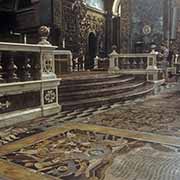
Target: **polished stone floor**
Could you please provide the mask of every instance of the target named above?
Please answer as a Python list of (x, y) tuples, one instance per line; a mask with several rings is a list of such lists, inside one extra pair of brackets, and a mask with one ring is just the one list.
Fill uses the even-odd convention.
[(139, 99), (135, 101), (128, 101), (123, 104), (116, 104), (109, 106), (102, 106), (94, 108), (82, 109), (60, 113), (54, 116), (38, 119), (32, 121), (1, 129), (0, 134), (0, 180), (48, 180), (52, 179), (73, 180), (180, 180), (180, 111), (179, 107), (180, 101), (180, 93), (177, 87), (173, 89), (166, 89), (163, 93), (143, 99)]
[[(126, 130), (120, 130), (116, 128), (111, 128), (93, 125), (78, 123), (67, 123), (56, 128), (51, 128), (43, 132), (25, 138), (20, 140), (0, 147), (0, 175), (6, 179), (23, 180), (37, 180), (41, 179), (44, 180), (57, 179), (62, 180), (96, 180), (100, 179), (109, 180), (141, 180), (152, 180), (165, 179), (169, 180), (173, 179), (178, 180), (180, 177), (180, 161), (179, 157), (180, 143), (180, 138), (175, 138), (171, 136), (162, 136), (154, 137), (141, 133), (136, 133)], [(157, 143), (154, 143), (154, 138), (156, 139)], [(135, 140), (140, 138), (143, 140)]]
[(111, 127), (114, 127), (122, 129), (127, 129), (135, 131), (145, 132), (149, 132), (164, 135), (180, 136), (180, 110), (179, 106), (180, 102), (180, 91), (174, 91), (172, 92), (164, 93), (161, 95), (154, 96), (149, 98), (144, 101), (129, 102), (129, 103), (111, 109), (105, 112), (97, 114), (81, 122), (100, 125)]

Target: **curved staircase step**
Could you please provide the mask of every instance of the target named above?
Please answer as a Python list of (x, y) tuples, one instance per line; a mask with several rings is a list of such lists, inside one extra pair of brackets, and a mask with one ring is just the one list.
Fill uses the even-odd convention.
[(105, 73), (107, 74), (100, 74), (85, 76), (80, 76), (73, 78), (74, 77), (68, 78), (66, 78), (61, 80), (61, 84), (62, 86), (66, 85), (70, 85), (71, 83), (71, 85), (80, 84), (90, 83), (110, 81), (113, 79), (125, 79), (130, 77), (134, 77), (131, 75), (112, 75)]
[(62, 107), (62, 110), (77, 109), (83, 107), (87, 107), (99, 105), (112, 104), (117, 102), (121, 102), (126, 101), (132, 99), (136, 99), (134, 98), (145, 96), (151, 93), (153, 93), (154, 87), (154, 85), (149, 83), (147, 83), (143, 86), (141, 86), (135, 89), (129, 91), (114, 95), (106, 97), (102, 97), (86, 99), (81, 100), (77, 101), (63, 102), (61, 103)]
[(119, 94), (124, 92), (130, 90), (137, 88), (144, 85), (145, 83), (146, 82), (137, 81), (136, 82), (128, 83), (124, 83), (123, 85), (110, 87), (98, 89), (80, 91), (61, 93), (59, 95), (59, 100), (62, 101), (68, 101), (84, 99), (96, 97), (109, 96), (113, 94)]
[(116, 86), (120, 85), (124, 83), (128, 83), (133, 81), (134, 80), (136, 79), (134, 77), (130, 77), (128, 78), (113, 80), (105, 82), (94, 82), (82, 84), (77, 84), (71, 85), (73, 84), (66, 85), (64, 86), (60, 84), (59, 89), (59, 94), (66, 92), (71, 92), (83, 90), (96, 89), (100, 88), (104, 88)]

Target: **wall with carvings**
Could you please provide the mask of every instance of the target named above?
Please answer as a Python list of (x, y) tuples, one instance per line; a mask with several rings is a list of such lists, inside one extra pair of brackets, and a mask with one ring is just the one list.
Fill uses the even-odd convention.
[[(94, 32), (96, 36), (97, 40), (97, 52), (102, 54), (105, 50), (105, 14), (103, 13), (104, 5), (104, 0), (87, 0), (87, 2), (83, 0), (37, 0), (31, 4), (25, 9), (15, 9), (16, 15), (15, 25), (12, 25), (15, 32), (21, 33), (22, 37), (18, 37), (18, 43), (23, 41), (23, 34), (27, 34), (27, 43), (37, 43), (38, 40), (37, 35), (37, 29), (42, 25), (51, 26), (51, 34), (49, 39), (52, 44), (57, 45), (61, 49), (65, 47), (67, 49), (72, 50), (74, 56), (78, 56), (78, 55), (82, 49), (85, 55), (87, 52), (88, 36), (90, 32)], [(16, 0), (16, 3), (19, 4), (19, 0)], [(9, 39), (13, 40), (12, 38)]]
[(88, 10), (86, 15), (81, 24), (80, 32), (82, 40), (82, 46), (85, 52), (86, 51), (87, 51), (88, 44), (87, 46), (88, 41), (88, 37), (91, 32), (92, 32), (96, 35), (97, 41), (97, 50), (98, 54), (103, 52), (105, 49), (105, 17), (101, 14), (99, 14), (95, 12)]
[(163, 17), (163, 4), (164, 0), (134, 0), (132, 6), (132, 24), (131, 28), (132, 40), (132, 48), (136, 47), (136, 42), (141, 41), (145, 47), (144, 46), (144, 50), (148, 50), (152, 42), (158, 44), (162, 41), (164, 33), (163, 30), (163, 22), (164, 24)]
[(84, 3), (83, 5), (83, 1), (68, 0), (64, 0), (63, 3), (63, 10), (64, 28), (63, 33), (64, 33), (66, 48), (72, 50), (75, 57), (76, 55), (77, 57), (81, 50), (82, 50), (84, 54), (88, 54), (88, 36), (90, 32), (92, 32), (96, 35), (97, 41), (98, 53), (102, 53), (105, 49), (105, 17), (103, 13), (97, 12), (97, 11), (93, 9), (89, 9)]
[(153, 42), (157, 43), (161, 41), (163, 37), (163, 2), (164, 0), (132, 0), (134, 1), (126, 0), (122, 0), (121, 3), (121, 27), (120, 31), (121, 35), (121, 52), (136, 51), (136, 46), (140, 45), (141, 42), (144, 47), (146, 47), (143, 49), (148, 49), (149, 45)]
[[(170, 0), (168, 5), (168, 0), (132, 0), (134, 1), (126, 0), (120, 0), (121, 4), (120, 37), (121, 41), (120, 42), (120, 52), (137, 51), (149, 51), (151, 43), (155, 43), (158, 46), (161, 42), (170, 43), (170, 47), (176, 52), (180, 52), (180, 0)], [(172, 33), (173, 20), (172, 17), (173, 7), (177, 7), (178, 13), (175, 22), (175, 38), (172, 39), (171, 35)], [(169, 41), (168, 38), (168, 32), (169, 34)]]
[(180, 53), (180, 1), (178, 0), (176, 0), (176, 4), (175, 5), (178, 9), (176, 23), (177, 23), (176, 28), (176, 32), (175, 37), (176, 35), (175, 39), (170, 42), (170, 48), (172, 48), (172, 50), (176, 53)]
[(122, 53), (129, 52), (130, 50), (130, 39), (131, 25), (130, 27), (131, 23), (131, 14), (130, 7), (131, 9), (131, 4), (129, 0), (122, 0), (121, 3), (121, 10), (120, 31), (121, 43), (120, 48), (120, 52), (124, 52)]

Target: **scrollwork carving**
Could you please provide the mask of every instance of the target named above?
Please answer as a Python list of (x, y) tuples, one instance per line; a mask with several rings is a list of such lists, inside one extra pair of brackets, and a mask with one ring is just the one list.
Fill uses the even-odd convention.
[(51, 53), (44, 53), (42, 54), (43, 64), (43, 72), (48, 73), (54, 72), (53, 54)]

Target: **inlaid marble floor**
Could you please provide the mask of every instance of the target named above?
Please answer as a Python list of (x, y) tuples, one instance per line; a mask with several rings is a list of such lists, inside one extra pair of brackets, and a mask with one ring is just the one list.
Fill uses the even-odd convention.
[(176, 180), (180, 179), (180, 138), (140, 133), (94, 125), (75, 123), (66, 123), (60, 127), (48, 129), (47, 131), (39, 133), (0, 147), (0, 176), (4, 180), (57, 180), (133, 180), (167, 180)]
[(180, 92), (175, 91), (171, 91), (144, 100), (130, 101), (123, 104), (117, 104), (73, 111), (63, 112), (54, 116), (34, 120), (30, 122), (21, 123), (12, 127), (1, 129), (0, 134), (0, 180), (51, 180), (55, 179), (70, 180), (180, 180), (180, 112), (179, 108), (180, 100)]
[(127, 129), (135, 131), (144, 132), (149, 132), (157, 134), (175, 136), (180, 136), (180, 107), (179, 109), (180, 103), (180, 91), (175, 92), (171, 92), (149, 98), (142, 102), (138, 102), (134, 103), (130, 102), (122, 106), (116, 107), (105, 112), (94, 115), (80, 122), (92, 124), (103, 125), (103, 126), (114, 127), (122, 129)]

